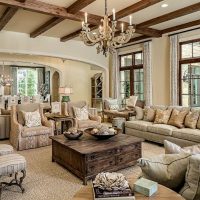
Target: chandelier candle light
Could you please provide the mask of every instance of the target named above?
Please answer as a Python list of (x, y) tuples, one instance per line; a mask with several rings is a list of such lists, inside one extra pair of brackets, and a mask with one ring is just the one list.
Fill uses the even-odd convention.
[(4, 87), (7, 86), (11, 86), (13, 83), (13, 79), (11, 79), (9, 75), (5, 75), (4, 66), (5, 68), (4, 63), (3, 61), (3, 72), (0, 76), (0, 85)]
[(112, 22), (110, 19), (108, 15), (107, 8), (107, 0), (105, 0), (105, 14), (103, 19), (101, 19), (102, 25), (100, 25), (97, 32), (92, 32), (90, 28), (89, 29), (88, 19), (88, 15), (89, 14), (85, 13), (85, 20), (82, 24), (82, 30), (80, 34), (80, 36), (86, 46), (93, 46), (97, 44), (97, 53), (98, 53), (102, 52), (106, 57), (109, 52), (113, 54), (116, 50), (115, 49), (130, 41), (135, 31), (134, 27), (132, 24), (132, 16), (129, 17), (129, 24), (128, 28), (124, 31), (124, 23), (121, 24), (121, 33), (118, 34), (118, 30), (120, 32), (117, 28), (118, 27), (117, 25), (115, 9), (112, 10)]

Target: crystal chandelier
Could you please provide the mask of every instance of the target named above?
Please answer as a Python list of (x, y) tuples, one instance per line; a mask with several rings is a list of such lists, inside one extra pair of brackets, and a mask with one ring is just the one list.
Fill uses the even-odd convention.
[(4, 70), (4, 61), (3, 64), (3, 74), (0, 75), (0, 85), (3, 86), (11, 86), (13, 83), (13, 78), (12, 80), (8, 74), (6, 77)]
[(97, 51), (98, 55), (102, 51), (103, 55), (107, 56), (108, 52), (113, 53), (115, 52), (115, 48), (117, 48), (128, 42), (132, 37), (135, 31), (134, 27), (132, 24), (132, 16), (129, 16), (130, 21), (127, 30), (124, 30), (124, 25), (122, 22), (121, 27), (121, 32), (122, 33), (118, 34), (116, 17), (115, 16), (115, 11), (113, 8), (113, 20), (111, 21), (108, 15), (107, 8), (107, 0), (105, 0), (105, 14), (103, 19), (101, 19), (102, 25), (99, 26), (97, 33), (95, 32), (91, 32), (91, 29), (89, 28), (88, 19), (88, 15), (89, 14), (85, 13), (85, 20), (82, 24), (82, 30), (80, 34), (80, 37), (84, 44), (88, 46), (93, 46), (97, 44)]

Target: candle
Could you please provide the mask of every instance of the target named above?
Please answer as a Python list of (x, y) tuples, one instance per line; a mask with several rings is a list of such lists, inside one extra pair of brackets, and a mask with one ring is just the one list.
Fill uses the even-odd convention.
[(111, 10), (113, 11), (113, 20), (114, 22), (116, 18), (115, 15), (115, 9)]
[(84, 21), (82, 21), (82, 29), (84, 25)]
[(85, 14), (85, 23), (87, 23), (88, 17), (87, 11)]
[(121, 27), (121, 31), (123, 34), (124, 30), (124, 24), (122, 22)]
[(130, 22), (130, 26), (132, 26), (132, 16), (130, 14), (129, 18)]

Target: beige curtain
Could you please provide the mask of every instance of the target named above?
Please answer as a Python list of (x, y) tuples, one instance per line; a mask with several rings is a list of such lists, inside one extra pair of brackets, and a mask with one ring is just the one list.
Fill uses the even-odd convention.
[(17, 95), (18, 91), (17, 90), (17, 73), (18, 67), (11, 67), (11, 78), (13, 79), (13, 83), (11, 87), (11, 95)]

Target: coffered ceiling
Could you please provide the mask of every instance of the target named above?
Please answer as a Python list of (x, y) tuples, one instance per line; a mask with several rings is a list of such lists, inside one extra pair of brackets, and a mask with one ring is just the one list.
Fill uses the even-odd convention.
[[(89, 22), (93, 24), (94, 27), (99, 25), (101, 17), (104, 15), (104, 0), (0, 0), (0, 30), (4, 30), (16, 32), (28, 33), (32, 38), (42, 36), (61, 38), (61, 41), (67, 41), (71, 39), (77, 38), (81, 29), (81, 22), (84, 17), (84, 12), (88, 12)], [(128, 23), (129, 19), (128, 17), (130, 13), (133, 19), (133, 23), (136, 24), (136, 33), (134, 37), (142, 36), (149, 37), (158, 37), (170, 30), (177, 31), (181, 28), (190, 28), (194, 26), (200, 27), (200, 0), (108, 0), (108, 10), (111, 15), (112, 9), (115, 8), (118, 20)], [(168, 6), (164, 8), (161, 6), (166, 3)], [(163, 32), (162, 30), (167, 29), (173, 27), (173, 28)], [(188, 25), (182, 26), (179, 25), (187, 24)]]

